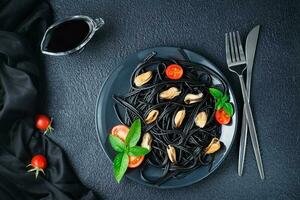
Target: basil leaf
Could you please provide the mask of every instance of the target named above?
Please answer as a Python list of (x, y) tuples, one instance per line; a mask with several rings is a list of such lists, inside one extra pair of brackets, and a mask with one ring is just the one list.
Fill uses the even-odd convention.
[(224, 104), (224, 111), (231, 117), (233, 115), (234, 111), (232, 104), (227, 102), (227, 103)]
[(223, 94), (223, 92), (215, 88), (209, 88), (209, 91), (212, 96), (217, 99), (218, 99), (222, 98)]
[(126, 147), (125, 143), (122, 140), (115, 136), (110, 134), (109, 137), (109, 141), (113, 149), (118, 152), (122, 152), (125, 151)]
[(220, 100), (218, 100), (215, 105), (216, 110), (217, 110), (221, 109), (224, 105), (224, 101)]
[(126, 171), (128, 166), (129, 160), (129, 159), (127, 154), (123, 152), (124, 153), (119, 153), (115, 156), (114, 161), (114, 175), (117, 182), (120, 183), (120, 182)]
[(130, 147), (132, 147), (136, 145), (140, 138), (141, 134), (141, 121), (142, 120), (138, 119), (134, 121), (129, 130), (129, 132), (125, 140), (125, 143)]
[(227, 102), (229, 100), (229, 96), (228, 95), (224, 95), (222, 98), (222, 99), (223, 102)]
[(138, 146), (133, 146), (135, 147), (130, 147), (129, 150), (128, 155), (133, 156), (143, 156), (150, 152), (148, 149)]

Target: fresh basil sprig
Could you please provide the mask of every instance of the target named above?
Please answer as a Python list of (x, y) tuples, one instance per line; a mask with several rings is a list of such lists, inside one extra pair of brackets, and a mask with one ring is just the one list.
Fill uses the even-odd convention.
[(124, 175), (128, 167), (129, 161), (129, 156), (143, 156), (150, 152), (149, 151), (149, 150), (145, 148), (136, 145), (138, 142), (141, 136), (141, 123), (140, 119), (136, 119), (133, 123), (130, 128), (127, 136), (125, 140), (125, 142), (118, 138), (118, 137), (111, 134), (109, 136), (109, 141), (113, 149), (117, 152), (118, 152), (114, 159), (113, 163), (114, 167), (114, 174), (115, 178), (117, 181), (119, 183)]
[(229, 96), (225, 94), (223, 94), (223, 92), (215, 88), (209, 88), (209, 91), (212, 96), (216, 99), (215, 109), (218, 110), (222, 108), (224, 109), (224, 110), (231, 118), (234, 113), (234, 110), (232, 105), (229, 101)]

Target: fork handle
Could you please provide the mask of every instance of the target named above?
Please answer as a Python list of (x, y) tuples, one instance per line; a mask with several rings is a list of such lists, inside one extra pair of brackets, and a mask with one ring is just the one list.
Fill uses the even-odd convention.
[(244, 105), (246, 118), (248, 123), (250, 134), (251, 139), (255, 155), (257, 164), (261, 179), (263, 180), (264, 178), (264, 173), (262, 161), (260, 153), (259, 143), (258, 142), (256, 130), (255, 126), (251, 109), (248, 99), (247, 93), (244, 81), (242, 75), (239, 75), (239, 79), (241, 87), (243, 97), (244, 101)]
[[(244, 163), (246, 150), (247, 139), (248, 131), (248, 126), (245, 111), (245, 104), (243, 111), (244, 109), (242, 120), (241, 134), (239, 147), (239, 151), (238, 168), (238, 175), (241, 176), (242, 176), (244, 167)], [(249, 90), (248, 87), (247, 89)]]

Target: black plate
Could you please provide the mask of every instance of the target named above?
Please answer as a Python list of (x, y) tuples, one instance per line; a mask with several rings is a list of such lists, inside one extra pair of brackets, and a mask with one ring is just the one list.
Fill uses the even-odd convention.
[[(128, 57), (124, 63), (110, 75), (104, 83), (101, 89), (97, 100), (96, 111), (96, 125), (97, 133), (100, 143), (109, 159), (112, 161), (115, 154), (107, 140), (108, 133), (114, 125), (120, 124), (114, 112), (113, 106), (114, 102), (112, 98), (113, 93), (119, 95), (128, 92), (131, 74), (136, 66), (148, 55), (153, 51), (157, 53), (157, 56), (164, 58), (169, 58), (171, 57), (180, 60), (184, 60), (188, 59), (192, 62), (199, 63), (213, 70), (221, 75), (225, 80), (229, 88), (230, 100), (233, 104), (235, 109), (235, 113), (232, 118), (232, 121), (230, 125), (222, 126), (222, 131), (220, 139), (223, 143), (225, 147), (221, 151), (217, 152), (214, 160), (211, 166), (202, 166), (192, 172), (183, 178), (173, 178), (159, 186), (153, 185), (145, 182), (140, 178), (139, 169), (131, 169), (126, 172), (126, 176), (130, 179), (144, 185), (162, 188), (174, 188), (183, 187), (197, 182), (208, 176), (210, 174), (222, 163), (227, 154), (228, 154), (234, 139), (237, 129), (237, 125), (238, 113), (236, 101), (230, 85), (222, 73), (218, 70), (216, 66), (202, 56), (191, 51), (184, 49), (169, 47), (159, 47), (155, 48), (147, 49)], [(149, 173), (150, 177), (154, 177), (160, 174), (160, 170), (153, 168), (148, 168), (145, 174)], [(113, 167), (111, 167), (111, 172), (113, 175)], [(217, 85), (219, 83), (215, 80), (214, 80)], [(181, 55), (185, 53), (185, 56)]]

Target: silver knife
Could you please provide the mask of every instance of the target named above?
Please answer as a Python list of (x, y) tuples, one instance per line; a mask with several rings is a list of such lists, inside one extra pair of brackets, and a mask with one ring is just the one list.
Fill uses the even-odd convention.
[[(246, 85), (248, 98), (251, 98), (250, 97), (251, 86), (252, 72), (255, 54), (259, 32), (260, 26), (258, 25), (252, 29), (249, 33), (246, 40), (246, 47), (245, 52), (246, 50), (247, 78)], [(238, 175), (241, 176), (243, 172), (245, 156), (247, 139), (248, 131), (247, 123), (245, 114), (243, 114), (243, 116), (241, 134), (239, 151), (238, 170)], [(257, 163), (261, 179), (264, 179), (264, 174), (263, 167), (260, 155), (259, 158), (256, 158)], [(253, 146), (253, 147), (255, 151), (255, 147)]]

